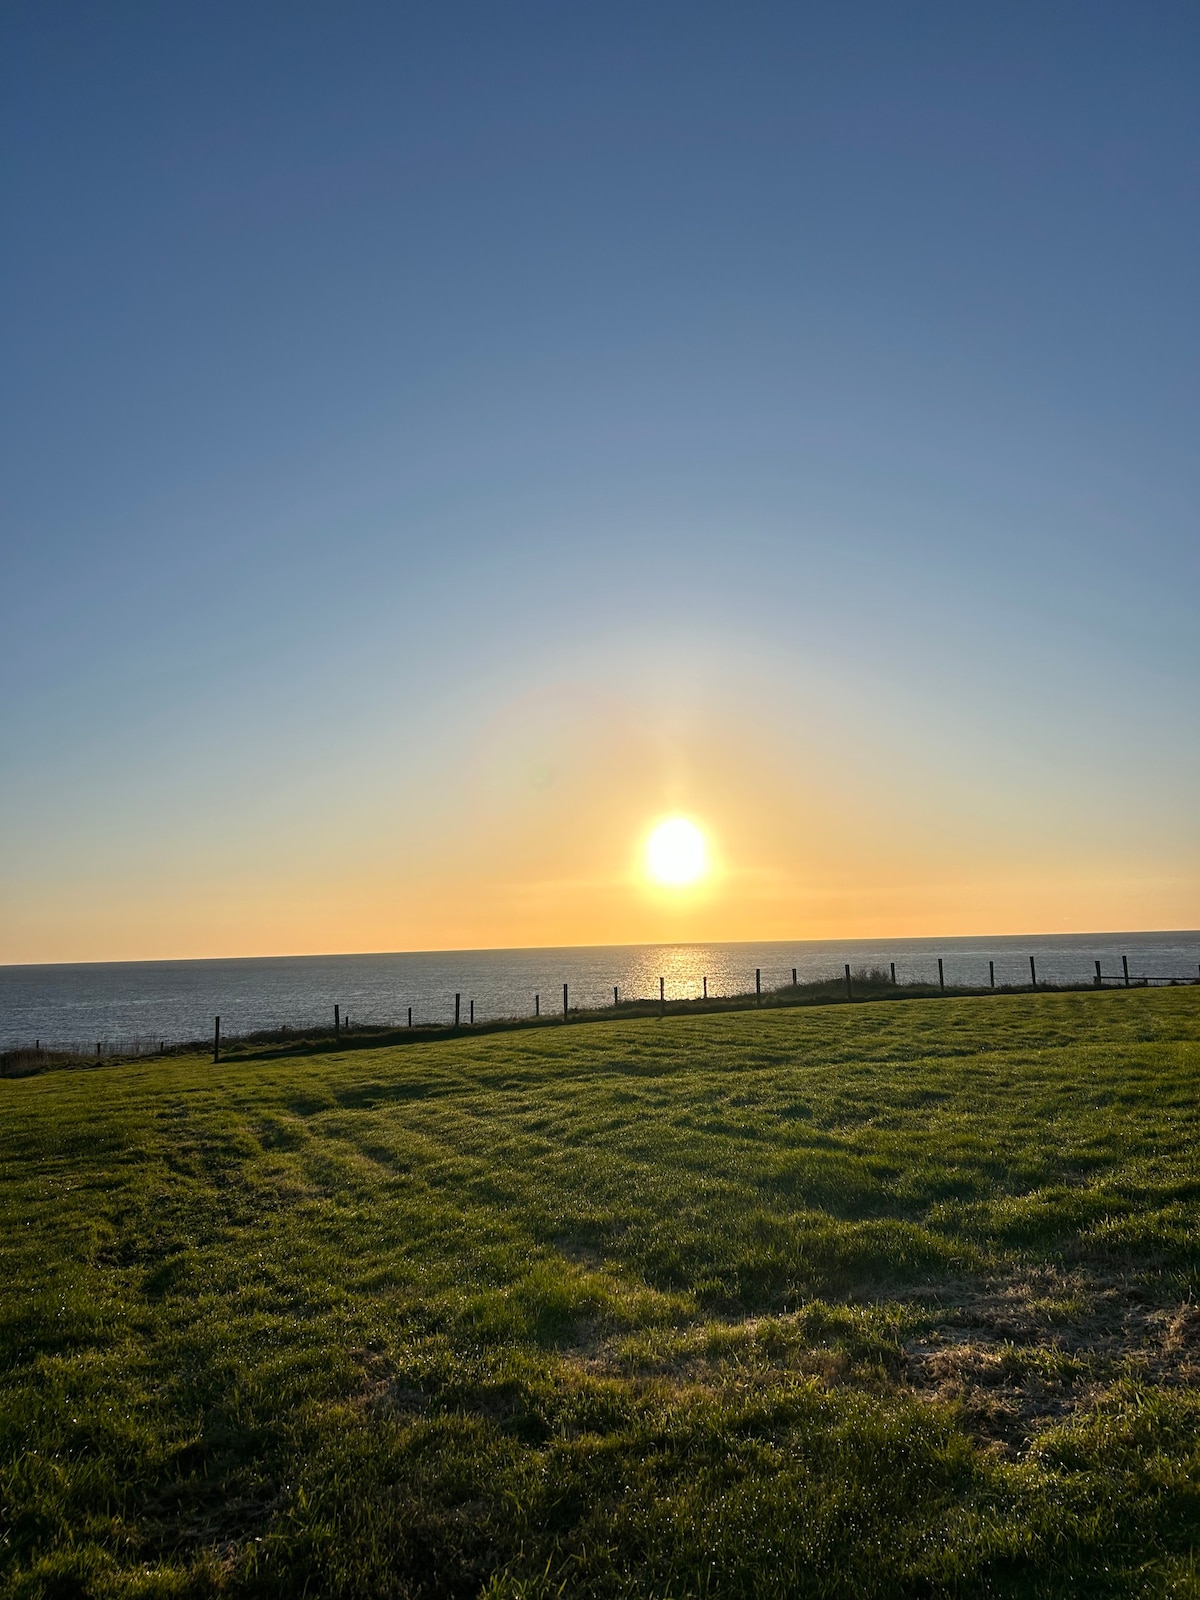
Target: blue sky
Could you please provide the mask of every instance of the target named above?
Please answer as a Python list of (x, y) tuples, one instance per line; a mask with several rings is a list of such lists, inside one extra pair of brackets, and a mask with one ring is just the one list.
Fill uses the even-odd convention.
[[(1197, 535), (1199, 18), (1190, 6), (239, 6), (8, 6), (0, 26), (0, 195), (6, 220), (1, 377), (0, 960), (618, 938), (1196, 925), (1200, 539)], [(730, 897), (669, 926), (621, 896), (625, 860), (602, 818), (680, 805), (704, 819), (712, 774), (740, 770), (744, 787), (721, 802)], [(535, 816), (499, 799), (486, 751), (544, 701), (525, 738), (538, 771), (568, 737), (610, 753)], [(913, 842), (904, 880), (871, 911), (882, 851), (847, 845), (877, 827)], [(770, 806), (776, 884), (730, 837), (761, 832)], [(1032, 863), (1026, 915), (1004, 891), (1020, 859)], [(791, 857), (781, 841), (806, 828), (830, 844)], [(612, 721), (637, 728), (636, 748), (612, 753)], [(535, 872), (522, 829), (546, 844)]]

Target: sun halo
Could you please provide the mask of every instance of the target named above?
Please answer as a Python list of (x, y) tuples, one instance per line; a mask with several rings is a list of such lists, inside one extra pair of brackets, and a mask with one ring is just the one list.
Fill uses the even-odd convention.
[(684, 816), (672, 816), (661, 821), (653, 827), (646, 841), (644, 860), (646, 875), (653, 882), (664, 887), (681, 888), (695, 884), (708, 874), (709, 868), (708, 850), (704, 834), (694, 822)]

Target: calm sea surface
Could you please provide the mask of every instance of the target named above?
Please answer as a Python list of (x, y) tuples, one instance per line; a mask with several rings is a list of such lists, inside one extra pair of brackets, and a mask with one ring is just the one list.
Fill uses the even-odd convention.
[(802, 982), (841, 974), (847, 961), (853, 968), (895, 964), (898, 978), (936, 981), (939, 955), (949, 983), (987, 983), (989, 958), (995, 962), (997, 984), (1029, 982), (1029, 956), (1035, 956), (1039, 980), (1086, 981), (1100, 959), (1104, 974), (1121, 974), (1124, 954), (1132, 975), (1195, 980), (1200, 972), (1200, 932), (1173, 932), (875, 941), (654, 945), (0, 967), (0, 1048), (31, 1044), (114, 1048), (207, 1037), (218, 1013), (227, 1036), (266, 1027), (330, 1024), (335, 1002), (352, 1023), (401, 1023), (412, 1006), (414, 1022), (452, 1022), (455, 992), (461, 993), (464, 1021), (472, 999), (477, 1020), (532, 1014), (537, 993), (544, 1011), (561, 1011), (563, 982), (569, 985), (571, 1006), (610, 1003), (615, 984), (624, 999), (657, 997), (661, 975), (668, 997), (698, 996), (706, 975), (711, 995), (752, 990), (757, 967), (765, 988), (788, 983), (794, 966)]

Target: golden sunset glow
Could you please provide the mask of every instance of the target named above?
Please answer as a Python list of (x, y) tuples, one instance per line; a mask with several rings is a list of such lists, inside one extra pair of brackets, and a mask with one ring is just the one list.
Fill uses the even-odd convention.
[(664, 820), (655, 826), (647, 839), (645, 851), (645, 866), (647, 874), (654, 883), (669, 887), (685, 887), (696, 883), (707, 875), (709, 868), (707, 845), (703, 834), (696, 824), (685, 817), (676, 816)]
[[(338, 768), (317, 778), (296, 766), (287, 807), (232, 807), (205, 833), (197, 810), (168, 811), (161, 791), (143, 787), (135, 810), (145, 850), (91, 866), (86, 896), (77, 891), (84, 858), (64, 833), (51, 871), (11, 862), (0, 882), (0, 962), (172, 959), (261, 955), (804, 939), (868, 939), (1101, 928), (1187, 928), (1194, 925), (1200, 872), (1190, 843), (1171, 873), (1158, 870), (1148, 844), (1119, 858), (1105, 857), (1103, 809), (1081, 816), (1073, 789), (1044, 793), (1037, 810), (1022, 807), (1010, 773), (990, 768), (986, 785), (964, 777), (961, 746), (949, 725), (906, 718), (898, 735), (876, 724), (871, 748), (847, 740), (871, 721), (874, 688), (855, 701), (856, 717), (832, 716), (851, 691), (816, 678), (793, 695), (804, 733), (785, 737), (739, 712), (774, 667), (767, 659), (745, 678), (727, 661), (719, 683), (692, 660), (676, 681), (660, 655), (636, 658), (627, 685), (589, 686), (586, 672), (496, 699), (473, 735), (449, 752), (444, 772), (404, 765), (407, 736), (399, 722), (385, 727), (354, 791), (353, 827), (342, 820), (348, 792)], [(652, 867), (650, 836), (670, 821), (686, 821), (701, 834), (703, 871), (689, 883)], [(639, 691), (650, 679), (667, 684), (677, 709), (669, 740)], [(183, 816), (194, 830), (188, 862), (168, 872), (170, 828)], [(955, 852), (946, 849), (946, 816), (928, 802), (934, 780), (956, 808)], [(879, 827), (879, 794), (886, 792), (888, 827)], [(201, 806), (203, 791), (188, 789), (187, 807)], [(705, 717), (689, 715), (689, 701), (705, 705)]]

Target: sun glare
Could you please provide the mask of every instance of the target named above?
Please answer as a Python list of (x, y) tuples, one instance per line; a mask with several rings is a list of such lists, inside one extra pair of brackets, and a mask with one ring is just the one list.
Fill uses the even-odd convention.
[(703, 833), (693, 822), (683, 817), (672, 817), (656, 825), (650, 834), (645, 847), (645, 867), (650, 880), (666, 886), (681, 887), (695, 883), (707, 873), (709, 863), (706, 843)]

